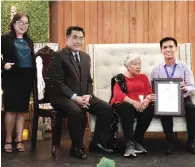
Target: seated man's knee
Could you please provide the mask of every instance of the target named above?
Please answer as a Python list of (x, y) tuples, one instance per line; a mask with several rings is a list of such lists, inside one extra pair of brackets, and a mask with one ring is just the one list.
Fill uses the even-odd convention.
[(68, 112), (68, 116), (70, 116), (81, 117), (82, 116), (82, 112), (84, 112), (79, 108), (74, 108), (70, 109), (70, 111)]
[(191, 116), (189, 117), (194, 117), (195, 119), (195, 105), (191, 104), (192, 105), (187, 105), (185, 108), (186, 115)]
[(105, 108), (104, 106), (104, 110), (102, 110), (101, 115), (103, 115), (105, 117), (106, 116), (107, 117), (111, 117), (112, 115), (112, 106), (108, 104)]

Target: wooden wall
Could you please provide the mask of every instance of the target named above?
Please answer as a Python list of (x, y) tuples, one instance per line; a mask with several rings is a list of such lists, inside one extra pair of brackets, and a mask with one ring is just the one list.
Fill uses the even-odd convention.
[[(52, 42), (59, 42), (61, 47), (65, 47), (65, 29), (71, 25), (76, 25), (84, 27), (86, 33), (85, 44), (84, 48), (86, 48), (87, 44), (100, 43), (145, 43), (158, 42), (162, 37), (169, 36), (175, 37), (179, 43), (189, 42), (192, 43), (193, 49), (193, 57), (195, 57), (195, 10), (194, 1), (175, 2), (171, 1), (158, 2), (146, 1), (141, 2), (139, 1), (83, 1), (74, 2), (69, 1), (53, 2), (51, 4), (51, 36), (50, 38)], [(193, 58), (193, 70), (195, 75), (195, 58)]]

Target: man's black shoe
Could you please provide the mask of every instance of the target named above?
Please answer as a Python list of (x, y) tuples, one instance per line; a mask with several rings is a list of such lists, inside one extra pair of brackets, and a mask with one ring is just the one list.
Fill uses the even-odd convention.
[(85, 152), (80, 149), (74, 148), (75, 149), (71, 148), (70, 153), (71, 156), (81, 159), (87, 159), (88, 158)]
[(90, 144), (90, 148), (89, 146), (90, 151), (97, 151), (109, 153), (113, 153), (114, 152), (113, 149), (107, 148), (106, 146), (99, 143), (95, 145)]
[(164, 152), (166, 154), (173, 154), (175, 152), (175, 148), (174, 144), (170, 143), (172, 144), (168, 143), (167, 147)]
[(190, 144), (192, 145), (188, 144), (187, 147), (187, 151), (190, 153), (195, 154), (195, 144)]
[[(84, 144), (83, 144), (81, 148), (81, 149), (84, 153), (86, 150), (85, 151), (86, 148)], [(72, 149), (73, 151), (75, 147), (72, 145), (70, 151), (71, 153)]]

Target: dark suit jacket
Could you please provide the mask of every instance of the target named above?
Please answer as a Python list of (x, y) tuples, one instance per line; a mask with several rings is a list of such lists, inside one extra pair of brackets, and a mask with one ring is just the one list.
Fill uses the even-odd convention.
[(73, 56), (71, 50), (67, 47), (57, 52), (53, 52), (51, 57), (49, 71), (49, 76), (51, 80), (52, 86), (52, 88), (51, 103), (55, 104), (59, 104), (64, 102), (67, 98), (70, 99), (73, 95), (75, 93), (78, 95), (93, 95), (93, 90), (92, 81), (93, 83), (90, 73), (90, 59), (89, 55), (84, 52), (80, 51), (79, 56), (80, 54), (80, 64), (81, 72), (80, 74), (79, 69)]

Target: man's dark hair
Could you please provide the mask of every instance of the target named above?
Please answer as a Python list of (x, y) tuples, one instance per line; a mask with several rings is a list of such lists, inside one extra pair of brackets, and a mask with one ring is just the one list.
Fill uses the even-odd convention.
[(160, 42), (160, 48), (162, 48), (163, 43), (167, 41), (173, 41), (176, 47), (177, 47), (177, 40), (175, 38), (171, 37), (165, 37), (161, 39)]
[(78, 31), (82, 31), (85, 38), (85, 33), (83, 28), (78, 26), (71, 26), (67, 28), (69, 29), (66, 30), (66, 36), (67, 38), (70, 34), (71, 36), (72, 31), (74, 30)]

